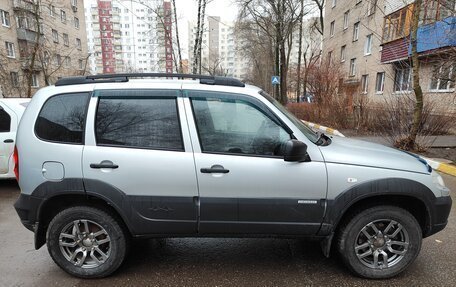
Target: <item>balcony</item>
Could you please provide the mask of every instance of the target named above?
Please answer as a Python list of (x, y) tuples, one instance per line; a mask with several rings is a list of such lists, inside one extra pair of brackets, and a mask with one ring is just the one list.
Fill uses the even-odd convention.
[[(456, 46), (456, 17), (452, 16), (433, 23), (420, 26), (417, 32), (417, 52), (422, 55), (431, 55), (441, 51), (446, 48)], [(408, 36), (388, 42), (383, 44), (381, 59), (381, 63), (389, 63), (407, 59), (411, 54), (411, 47), (410, 34)]]
[[(19, 40), (23, 40), (29, 42), (36, 43), (37, 39), (40, 38), (40, 42), (41, 44), (44, 40), (44, 37), (38, 37), (38, 33), (29, 29), (23, 28), (17, 28), (17, 39)], [(41, 35), (43, 35), (42, 32)]]
[(22, 11), (25, 10), (34, 13), (38, 10), (35, 10), (38, 8), (36, 4), (33, 3), (33, 1), (17, 0), (12, 0), (12, 5), (14, 10), (18, 11)]

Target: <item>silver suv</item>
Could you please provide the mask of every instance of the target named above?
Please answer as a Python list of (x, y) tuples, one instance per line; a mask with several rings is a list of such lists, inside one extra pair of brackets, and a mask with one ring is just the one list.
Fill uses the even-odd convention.
[[(316, 134), (261, 89), (230, 78), (188, 75), (150, 74), (116, 74), (59, 79), (55, 86), (43, 88), (36, 93), (24, 114), (18, 130), (15, 155), (16, 163), (15, 171), (22, 192), (15, 206), (22, 223), (35, 234), (35, 249), (46, 243), (51, 257), (65, 271), (75, 276), (87, 278), (104, 277), (115, 271), (125, 259), (130, 239), (142, 237), (254, 237), (273, 236), (289, 238), (319, 238), (325, 257), (334, 251), (340, 254), (347, 267), (357, 275), (369, 278), (388, 278), (400, 273), (414, 261), (420, 251), (422, 239), (443, 229), (446, 225), (452, 201), (441, 177), (423, 160), (417, 156), (375, 144), (349, 139)], [(145, 77), (168, 78), (164, 79), (132, 79)]]

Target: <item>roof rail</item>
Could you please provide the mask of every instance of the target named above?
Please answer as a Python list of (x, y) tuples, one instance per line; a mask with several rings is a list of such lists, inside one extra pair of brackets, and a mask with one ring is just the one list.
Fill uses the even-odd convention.
[(128, 82), (130, 78), (167, 78), (190, 79), (199, 79), (200, 84), (215, 85), (219, 85), (241, 87), (245, 87), (245, 84), (239, 80), (234, 78), (217, 76), (198, 75), (192, 74), (181, 74), (159, 73), (121, 73), (117, 74), (105, 74), (82, 76), (72, 77), (68, 77), (60, 79), (55, 83), (55, 86), (75, 85), (82, 84), (104, 83), (119, 82)]

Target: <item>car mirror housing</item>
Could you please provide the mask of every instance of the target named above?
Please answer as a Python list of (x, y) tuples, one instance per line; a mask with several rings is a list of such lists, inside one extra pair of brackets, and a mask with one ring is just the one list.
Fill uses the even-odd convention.
[(295, 139), (291, 139), (282, 144), (282, 149), (285, 161), (294, 162), (301, 162), (310, 161), (309, 154), (308, 156), (307, 149), (307, 145), (300, 141)]

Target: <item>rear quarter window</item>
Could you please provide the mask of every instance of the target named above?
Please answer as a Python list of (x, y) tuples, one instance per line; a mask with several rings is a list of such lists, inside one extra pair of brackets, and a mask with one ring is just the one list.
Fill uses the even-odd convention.
[(42, 140), (61, 143), (78, 144), (82, 144), (87, 112), (87, 108), (90, 97), (89, 93), (68, 93), (54, 96), (48, 99), (43, 106), (38, 116), (35, 126), (35, 133)]

